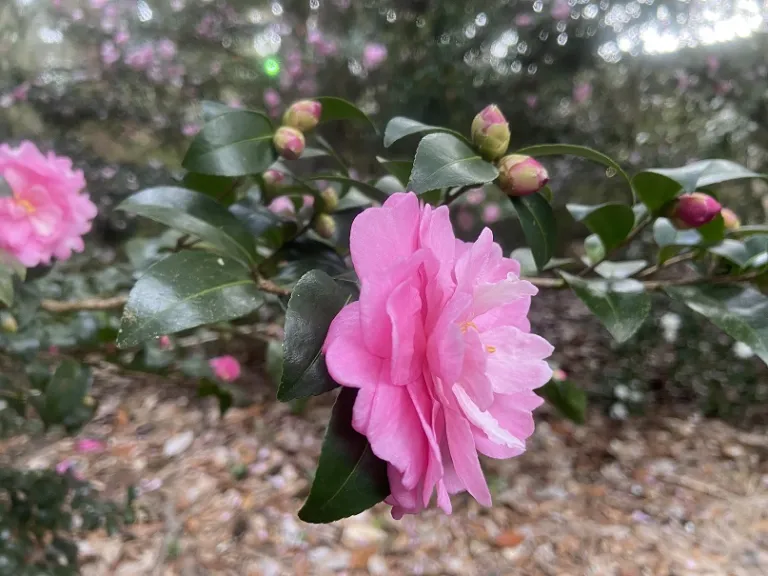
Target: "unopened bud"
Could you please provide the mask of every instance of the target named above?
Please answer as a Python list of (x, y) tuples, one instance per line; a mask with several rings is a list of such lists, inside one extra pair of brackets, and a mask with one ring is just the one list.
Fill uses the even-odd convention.
[(339, 200), (338, 195), (335, 190), (331, 187), (326, 187), (320, 194), (322, 198), (327, 212), (331, 212), (335, 210), (339, 204)]
[(498, 162), (499, 178), (499, 186), (508, 196), (525, 196), (535, 193), (545, 186), (549, 180), (547, 170), (536, 160), (529, 156), (513, 154), (504, 157)]
[(723, 208), (721, 211), (721, 215), (724, 223), (725, 228), (728, 230), (737, 230), (741, 226), (741, 222), (737, 215), (731, 209), (727, 208)]
[(509, 145), (510, 137), (510, 131), (506, 119), (497, 106), (493, 105), (489, 105), (476, 115), (471, 126), (472, 141), (483, 156), (489, 160), (494, 160), (500, 157), (506, 152)]
[(713, 197), (703, 193), (695, 192), (694, 193), (682, 195), (676, 199), (669, 213), (669, 218), (678, 229), (685, 229), (698, 228), (708, 223), (714, 219), (721, 210), (721, 205)]
[(263, 173), (262, 178), (265, 186), (265, 190), (268, 194), (272, 194), (281, 186), (285, 179), (285, 175), (281, 172), (272, 169), (268, 169)]
[(334, 235), (336, 231), (336, 223), (332, 216), (325, 214), (318, 214), (315, 218), (313, 225), (313, 227), (319, 236), (325, 239), (331, 239)]
[(295, 160), (299, 158), (304, 150), (305, 144), (305, 140), (302, 132), (295, 128), (286, 126), (282, 126), (274, 133), (273, 142), (275, 147), (279, 155), (289, 160)]
[(283, 124), (287, 126), (295, 128), (303, 132), (308, 131), (316, 127), (320, 120), (322, 110), (322, 106), (320, 102), (312, 100), (301, 100), (292, 104), (285, 113), (283, 117)]
[(15, 318), (10, 314), (4, 313), (1, 317), (0, 322), (0, 326), (3, 331), (10, 333), (16, 333), (18, 330), (18, 324)]

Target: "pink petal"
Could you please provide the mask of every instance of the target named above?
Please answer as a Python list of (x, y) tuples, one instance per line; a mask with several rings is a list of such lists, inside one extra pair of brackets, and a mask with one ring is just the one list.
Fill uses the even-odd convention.
[(334, 319), (329, 329), (324, 346), (328, 371), (332, 378), (341, 385), (360, 388), (367, 386), (373, 386), (377, 382), (383, 359), (371, 354), (365, 346), (362, 336), (360, 321), (359, 302), (354, 302), (344, 307)]
[(450, 410), (445, 413), (447, 437), (450, 457), (458, 477), (471, 495), (483, 506), (491, 506), (491, 496), (481, 468), (470, 426), (462, 414)]
[(486, 363), (487, 374), (495, 392), (505, 394), (538, 387), (548, 382), (552, 375), (552, 370), (544, 359), (551, 355), (553, 348), (547, 341), (537, 335), (526, 333), (512, 327), (500, 327), (481, 334), (481, 340), (489, 351)]
[(489, 283), (483, 283), (476, 286), (474, 290), (474, 298), (473, 315), (478, 316), (484, 313), (510, 303), (515, 300), (528, 296), (533, 296), (537, 294), (538, 290), (534, 285), (529, 282), (521, 280), (515, 275), (511, 273), (505, 279), (493, 284)]

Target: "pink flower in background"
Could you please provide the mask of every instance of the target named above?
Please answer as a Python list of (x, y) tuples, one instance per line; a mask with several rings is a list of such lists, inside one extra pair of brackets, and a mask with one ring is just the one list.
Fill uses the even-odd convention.
[(554, 19), (559, 20), (565, 20), (570, 16), (571, 10), (567, 0), (555, 0), (554, 4), (551, 10), (551, 14)]
[(388, 53), (386, 46), (379, 43), (367, 43), (364, 48), (362, 62), (364, 67), (370, 70), (377, 68), (387, 59)]
[(153, 46), (149, 44), (146, 44), (132, 49), (125, 55), (125, 64), (136, 70), (144, 70), (148, 68), (154, 63), (155, 53)]
[(457, 215), (457, 225), (459, 229), (465, 232), (471, 231), (474, 226), (475, 222), (474, 215), (470, 211), (465, 209), (461, 209)]
[(209, 364), (216, 378), (225, 382), (232, 382), (238, 379), (241, 373), (241, 368), (239, 362), (232, 356), (226, 355), (210, 359)]
[(105, 448), (105, 444), (99, 440), (88, 438), (83, 438), (76, 441), (75, 448), (76, 452), (85, 454), (102, 452)]
[(526, 96), (526, 104), (527, 104), (529, 108), (534, 108), (537, 106), (538, 102), (538, 97), (535, 95), (530, 95)]
[(159, 41), (157, 45), (157, 52), (161, 60), (167, 60), (165, 61), (171, 60), (175, 57), (177, 50), (175, 42), (166, 38)]
[(533, 19), (530, 15), (526, 14), (518, 14), (515, 19), (515, 24), (520, 27), (528, 27), (533, 23)]
[(11, 253), (26, 267), (49, 264), (54, 257), (63, 260), (69, 259), (73, 251), (80, 252), (85, 248), (81, 237), (90, 230), (92, 220), (98, 211), (87, 194), (80, 193), (86, 185), (82, 170), (73, 170), (70, 158), (56, 156), (52, 152), (45, 156), (30, 142), (25, 141), (16, 149), (0, 144), (0, 173), (12, 190), (13, 196), (0, 198), (0, 248)]
[(497, 203), (488, 203), (484, 208), (482, 214), (482, 221), (486, 224), (491, 224), (496, 222), (500, 219), (501, 215), (501, 209)]
[(12, 92), (13, 97), (18, 101), (26, 101), (30, 87), (30, 82), (24, 82), (15, 88), (14, 88)]
[(108, 67), (118, 61), (120, 57), (120, 52), (112, 41), (106, 41), (102, 43), (100, 52), (101, 56), (102, 62)]
[(587, 82), (582, 82), (575, 85), (573, 89), (573, 100), (578, 104), (582, 103), (590, 99), (592, 92), (592, 85)]
[(277, 91), (272, 88), (268, 88), (264, 93), (264, 102), (266, 106), (270, 108), (274, 108), (279, 107), (282, 101), (280, 95)]
[(354, 406), (352, 426), (367, 438), (375, 455), (387, 462), (391, 495), (387, 500), (395, 518), (425, 509), (436, 491), (437, 505), (447, 513), (452, 511), (450, 495), (466, 491), (487, 507), (492, 500), (477, 454), (506, 459), (521, 454), (534, 427), (532, 411), (543, 402), (532, 390), (549, 381), (552, 371), (544, 359), (552, 353), (552, 346), (541, 337), (531, 334), (527, 314), (536, 287), (518, 278), (520, 263), (502, 256), (501, 246), (493, 242), (491, 230), (485, 229), (474, 244), (455, 239), (447, 207), (422, 206), (413, 193), (392, 195), (381, 207), (367, 209), (353, 221), (350, 238), (351, 258), (361, 283), (360, 300), (344, 307), (332, 322), (324, 346), (329, 374), (341, 385), (359, 389)]
[(287, 196), (279, 196), (272, 201), (268, 207), (274, 213), (285, 216), (293, 216), (295, 213), (295, 207), (293, 201)]
[(130, 38), (130, 34), (124, 30), (120, 30), (115, 34), (113, 39), (116, 45), (121, 45), (126, 43)]
[(466, 197), (466, 201), (471, 205), (479, 205), (484, 201), (486, 196), (485, 192), (483, 188), (476, 188), (467, 192)]

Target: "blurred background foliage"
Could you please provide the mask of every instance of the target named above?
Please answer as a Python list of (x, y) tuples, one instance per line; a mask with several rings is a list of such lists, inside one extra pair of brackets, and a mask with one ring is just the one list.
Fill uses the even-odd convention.
[[(87, 254), (57, 267), (39, 286), (42, 296), (65, 299), (124, 292), (142, 269), (175, 240), (143, 235), (125, 244), (137, 227), (128, 215), (110, 210), (125, 196), (142, 188), (179, 179), (181, 155), (201, 124), (201, 99), (266, 110), (276, 118), (292, 100), (313, 95), (339, 95), (359, 105), (382, 129), (389, 117), (401, 115), (467, 132), (472, 118), (488, 101), (497, 103), (510, 121), (513, 147), (554, 141), (591, 146), (615, 158), (630, 171), (653, 166), (676, 166), (707, 157), (727, 157), (760, 172), (768, 171), (768, 25), (768, 5), (758, 0), (491, 0), (456, 2), (437, 0), (9, 0), (0, 6), (0, 141), (15, 142), (25, 138), (72, 157), (85, 174), (101, 213)], [(604, 399), (606, 408), (618, 419), (661, 396), (699, 402), (708, 414), (763, 417), (759, 405), (768, 399), (766, 370), (742, 348), (681, 309), (668, 314), (660, 305), (641, 335), (619, 349), (569, 296), (543, 296), (534, 310), (534, 323), (559, 346), (558, 360), (574, 380)], [(43, 350), (76, 349), (114, 340), (115, 317), (102, 312), (83, 312), (51, 321), (31, 304), (29, 319), (20, 318), (20, 332), (2, 336), (1, 347), (23, 354)], [(615, 197), (621, 184), (602, 169), (579, 160), (553, 157), (547, 160), (557, 205), (572, 201), (591, 203)], [(380, 137), (349, 123), (333, 123), (320, 130), (364, 179), (382, 174), (375, 155), (384, 153)], [(458, 206), (458, 226), (469, 236), (488, 223), (511, 251), (521, 238), (492, 197), (484, 204)], [(746, 224), (765, 222), (768, 203), (762, 181), (725, 188), (722, 202), (735, 210)], [(562, 250), (588, 233), (562, 213)], [(148, 348), (146, 364), (167, 367), (171, 361)], [(413, 152), (412, 140), (385, 152), (388, 158)]]

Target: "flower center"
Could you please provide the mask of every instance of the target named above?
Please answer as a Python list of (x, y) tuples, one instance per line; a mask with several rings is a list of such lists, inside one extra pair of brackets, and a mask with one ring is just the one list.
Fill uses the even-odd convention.
[(29, 214), (36, 212), (36, 207), (32, 203), (27, 200), (19, 198), (14, 198), (15, 204), (23, 209)]
[(487, 345), (486, 347), (486, 351), (490, 354), (492, 354), (496, 352), (496, 348), (495, 346)]
[(471, 321), (465, 321), (460, 323), (460, 327), (462, 334), (464, 334), (471, 328), (477, 330), (477, 326)]

